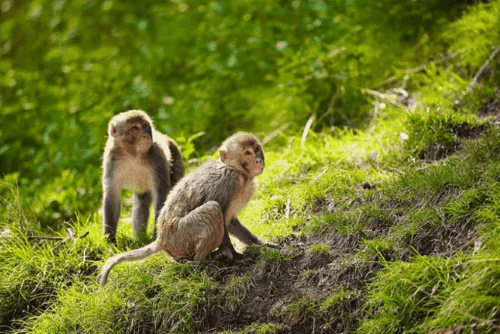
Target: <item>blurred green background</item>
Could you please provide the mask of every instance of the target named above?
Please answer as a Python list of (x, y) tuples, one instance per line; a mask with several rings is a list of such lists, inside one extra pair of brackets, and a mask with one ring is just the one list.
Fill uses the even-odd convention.
[[(421, 64), (424, 59), (439, 58), (447, 43), (433, 34), (460, 15), (471, 1), (332, 0), (275, 1), (253, 0), (228, 1), (180, 0), (163, 1), (39, 0), (0, 0), (0, 175), (4, 180), (18, 182), (23, 203), (42, 225), (55, 228), (65, 219), (73, 219), (75, 214), (95, 212), (100, 206), (101, 155), (106, 138), (107, 123), (114, 114), (130, 109), (143, 109), (153, 117), (157, 128), (178, 141), (187, 160), (213, 151), (225, 137), (237, 130), (252, 131), (261, 138), (279, 129), (286, 129), (286, 134), (299, 135), (310, 117), (314, 115), (313, 130), (332, 132), (337, 128), (363, 128), (370, 119), (370, 104), (361, 89), (379, 87), (389, 77), (404, 79), (403, 70)], [(0, 186), (0, 195), (5, 195), (11, 188)], [(268, 144), (279, 148), (281, 137)]]

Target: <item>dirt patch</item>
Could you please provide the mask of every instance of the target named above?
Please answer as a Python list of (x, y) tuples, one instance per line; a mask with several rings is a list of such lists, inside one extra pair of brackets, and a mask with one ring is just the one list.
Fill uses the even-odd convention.
[[(363, 294), (362, 288), (382, 266), (373, 261), (361, 260), (354, 255), (362, 248), (359, 237), (352, 234), (343, 235), (335, 233), (299, 237), (291, 236), (281, 242), (281, 253), (286, 259), (262, 263), (253, 257), (254, 264), (229, 266), (222, 268), (213, 267), (208, 274), (221, 284), (222, 289), (227, 289), (227, 283), (233, 278), (248, 275), (249, 279), (244, 283), (246, 287), (239, 292), (240, 302), (233, 308), (220, 309), (216, 308), (205, 313), (205, 319), (198, 319), (199, 330), (205, 332), (215, 332), (223, 330), (239, 330), (255, 322), (280, 324), (283, 328), (281, 333), (311, 333), (313, 328), (315, 333), (347, 331), (354, 330), (362, 315), (358, 311), (362, 304)], [(342, 289), (343, 297), (332, 309), (319, 306), (325, 299)], [(327, 246), (323, 252), (311, 252), (309, 247), (317, 243)], [(298, 302), (317, 306), (312, 310), (295, 308)]]
[(484, 105), (480, 107), (477, 113), (480, 118), (498, 114), (500, 113), (500, 100), (492, 98), (490, 98)]
[(450, 144), (434, 143), (424, 150), (419, 154), (419, 158), (427, 162), (435, 162), (462, 150), (464, 147), (463, 143), (457, 141)]
[(366, 216), (362, 218), (367, 226), (361, 233), (362, 237), (371, 240), (380, 237), (386, 236), (390, 231), (393, 226), (403, 224), (408, 220), (405, 216), (408, 210), (408, 207), (412, 205), (418, 205), (416, 201), (412, 201), (412, 204), (404, 203), (397, 201), (385, 200), (379, 205), (380, 209), (380, 212), (375, 214), (371, 213), (366, 214)]
[(485, 124), (472, 126), (469, 123), (465, 122), (460, 124), (456, 125), (452, 128), (452, 131), (455, 136), (459, 138), (466, 139), (477, 138), (480, 134), (484, 133), (489, 130), (489, 124)]
[(382, 219), (376, 218), (372, 220), (371, 221), (367, 228), (363, 231), (363, 235), (367, 238), (369, 239), (373, 239), (379, 236), (382, 236), (387, 234), (391, 228), (396, 222), (397, 221), (391, 222), (390, 222), (385, 219)]
[(359, 187), (366, 190), (373, 189), (375, 189), (377, 186), (377, 184), (371, 184), (368, 182), (364, 182), (366, 183), (361, 184)]
[(444, 257), (452, 256), (457, 251), (464, 251), (474, 246), (474, 240), (478, 239), (473, 225), (465, 221), (463, 222), (454, 222), (446, 225), (432, 226), (429, 224), (423, 224), (415, 234), (410, 244), (419, 254)]
[(304, 207), (305, 211), (310, 214), (320, 214), (325, 212), (330, 213), (334, 211), (336, 205), (335, 204), (331, 196), (331, 194), (328, 194), (323, 198), (315, 200), (312, 204), (305, 204)]
[(420, 152), (419, 158), (427, 162), (434, 162), (438, 161), (463, 150), (465, 146), (461, 140), (464, 139), (470, 139), (478, 137), (489, 130), (491, 124), (472, 125), (467, 122), (453, 125), (449, 124), (451, 131), (457, 140), (450, 143), (443, 143), (437, 142), (433, 143), (425, 149)]
[(461, 189), (457, 186), (449, 184), (446, 184), (440, 191), (435, 194), (431, 202), (434, 206), (442, 206), (444, 203), (452, 198), (455, 198), (458, 194), (460, 190)]

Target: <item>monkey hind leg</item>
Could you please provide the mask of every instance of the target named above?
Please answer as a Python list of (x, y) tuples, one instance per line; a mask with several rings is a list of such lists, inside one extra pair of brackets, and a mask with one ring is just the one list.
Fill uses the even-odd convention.
[(107, 260), (103, 267), (101, 272), (100, 287), (101, 288), (106, 284), (109, 274), (112, 268), (116, 265), (120, 263), (131, 261), (139, 260), (149, 256), (157, 252), (161, 249), (156, 242), (150, 244), (138, 249), (131, 250), (131, 251), (119, 254), (116, 255)]
[(191, 255), (195, 261), (200, 261), (206, 259), (210, 253), (214, 250), (221, 244), (224, 233), (224, 219), (222, 211), (219, 204), (214, 201), (210, 201), (192, 211), (187, 215), (179, 219), (174, 228), (171, 229), (167, 236), (168, 252), (175, 258), (184, 258)]
[(146, 231), (149, 214), (149, 210), (150, 204), (152, 200), (152, 196), (149, 191), (141, 194), (135, 193), (133, 196), (132, 220), (133, 226), (134, 234), (136, 238), (142, 233)]
[(107, 187), (103, 187), (104, 196), (103, 197), (103, 225), (104, 235), (108, 236), (108, 240), (113, 243), (116, 243), (116, 234), (118, 222), (120, 214), (121, 204), (121, 199), (120, 192), (118, 188), (114, 188), (110, 186), (105, 186)]

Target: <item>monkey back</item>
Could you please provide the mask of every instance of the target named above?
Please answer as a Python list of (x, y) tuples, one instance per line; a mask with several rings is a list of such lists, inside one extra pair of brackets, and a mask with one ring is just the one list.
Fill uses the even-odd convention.
[[(164, 224), (172, 218), (176, 217), (180, 218), (183, 217), (196, 208), (210, 201), (217, 201), (219, 204), (224, 215), (228, 208), (229, 200), (232, 196), (236, 188), (235, 179), (239, 176), (238, 172), (228, 167), (223, 163), (214, 161), (208, 161), (187, 176), (180, 180), (178, 184), (173, 188), (160, 214), (161, 222), (158, 224)], [(164, 226), (158, 226), (159, 229)]]

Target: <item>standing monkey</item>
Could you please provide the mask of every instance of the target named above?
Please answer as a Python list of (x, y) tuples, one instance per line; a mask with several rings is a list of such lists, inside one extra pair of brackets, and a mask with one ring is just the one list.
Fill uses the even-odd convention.
[[(182, 156), (175, 142), (154, 129), (152, 120), (146, 113), (140, 110), (132, 110), (115, 115), (108, 124), (108, 138), (103, 157), (103, 174), (102, 178), (103, 194), (103, 222), (104, 234), (109, 236), (111, 242), (116, 243), (116, 233), (121, 207), (121, 190), (126, 189), (134, 192), (133, 201), (132, 217), (134, 233), (136, 237), (146, 226), (149, 215), (149, 205), (154, 198), (155, 223), (170, 190), (183, 174)], [(154, 238), (157, 234), (155, 229)]]
[[(109, 273), (113, 266), (119, 263), (141, 259), (163, 250), (176, 260), (189, 259), (197, 261), (204, 260), (218, 247), (217, 251), (212, 254), (212, 258), (216, 260), (223, 259), (229, 261), (244, 256), (236, 252), (229, 238), (230, 233), (248, 245), (264, 243), (259, 239), (240, 223), (236, 216), (247, 203), (255, 190), (254, 177), (260, 174), (264, 168), (264, 154), (260, 143), (252, 134), (239, 132), (227, 139), (219, 149), (220, 161), (211, 161), (207, 162), (180, 181), (173, 189), (160, 213), (157, 223), (158, 237), (155, 241), (144, 247), (114, 256), (107, 261), (103, 267), (101, 277), (101, 288), (106, 283)], [(265, 243), (267, 246), (276, 247), (273, 243)]]

